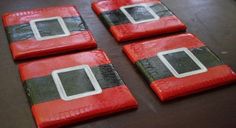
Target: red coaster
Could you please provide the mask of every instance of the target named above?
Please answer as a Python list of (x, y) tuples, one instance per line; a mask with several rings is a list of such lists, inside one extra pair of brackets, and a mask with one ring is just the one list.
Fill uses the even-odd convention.
[(142, 42), (130, 44), (123, 47), (124, 51), (129, 58), (138, 68), (148, 81), (151, 87), (154, 91), (160, 98), (163, 101), (168, 100), (198, 92), (212, 88), (229, 84), (236, 81), (236, 75), (229, 66), (225, 64), (210, 50), (201, 41), (191, 34), (179, 34), (181, 35), (176, 35), (158, 39), (144, 41)]
[(65, 52), (76, 50), (80, 50), (92, 48), (96, 48), (96, 43), (91, 33), (80, 15), (74, 6), (63, 6), (59, 7), (53, 7), (37, 9), (22, 11), (11, 13), (7, 13), (3, 15), (3, 23), (7, 34), (11, 49), (14, 59), (21, 59), (30, 58)]
[(102, 50), (94, 50), (96, 51), (85, 52), (57, 57), (39, 60), (18, 65), (22, 81), (30, 103), (31, 105), (32, 112), (38, 127), (43, 128), (64, 126), (73, 123), (78, 122), (100, 116), (106, 115), (125, 110), (135, 108), (137, 107), (137, 103), (127, 87), (121, 79), (108, 58)]
[(180, 31), (185, 31), (186, 27), (169, 9), (158, 0), (105, 0), (101, 1), (92, 3), (92, 7), (95, 12), (101, 20), (110, 31), (117, 41), (121, 42), (124, 41), (136, 39), (156, 35), (175, 32)]

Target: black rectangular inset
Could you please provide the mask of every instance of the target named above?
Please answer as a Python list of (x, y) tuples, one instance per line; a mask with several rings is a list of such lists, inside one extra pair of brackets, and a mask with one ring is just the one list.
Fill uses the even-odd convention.
[(178, 73), (179, 74), (180, 74), (193, 71), (201, 69), (192, 59), (185, 51), (178, 51), (180, 52), (169, 53), (164, 55), (165, 58), (169, 63)]
[(136, 22), (142, 21), (145, 20), (153, 19), (155, 18), (145, 7), (140, 5), (140, 6), (129, 7), (125, 8), (125, 9)]
[(93, 91), (95, 90), (95, 89), (92, 84), (89, 78), (86, 73), (85, 69), (78, 69), (80, 70), (75, 70), (67, 72), (61, 73), (58, 74), (59, 77), (61, 81), (63, 87), (68, 97), (69, 96), (76, 95), (82, 93)]
[(56, 19), (50, 19), (52, 20), (39, 21), (35, 22), (36, 25), (38, 30), (41, 37), (52, 36), (65, 34), (62, 27), (61, 26), (58, 20)]

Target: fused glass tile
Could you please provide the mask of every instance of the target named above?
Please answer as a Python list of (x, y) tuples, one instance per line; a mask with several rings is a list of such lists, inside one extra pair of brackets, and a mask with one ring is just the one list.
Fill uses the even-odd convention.
[(137, 103), (135, 99), (114, 68), (107, 56), (102, 50), (93, 50), (95, 51), (84, 52), (39, 60), (21, 64), (19, 66), (20, 75), (28, 98), (31, 105), (32, 112), (38, 127), (43, 128), (59, 127), (97, 117), (110, 114), (129, 109), (137, 108)]
[(35, 9), (25, 11), (21, 11), (9, 13), (5, 13), (3, 16), (3, 23), (6, 30), (6, 34), (8, 38), (11, 51), (14, 59), (16, 60), (21, 59), (25, 59), (37, 57), (46, 56), (51, 54), (55, 54), (67, 52), (75, 50), (83, 50), (92, 48), (96, 48), (96, 43), (93, 37), (86, 24), (83, 20), (81, 16), (74, 6), (60, 6), (56, 7), (52, 7)]
[(234, 71), (227, 65), (222, 62), (207, 46), (194, 36), (191, 34), (181, 34), (172, 36), (144, 41), (137, 43), (129, 44), (124, 46), (123, 50), (130, 60), (137, 66), (139, 70), (150, 84), (150, 86), (153, 90), (159, 97), (163, 101), (170, 100), (175, 98), (184, 96), (206, 90), (220, 86), (227, 85), (236, 81), (236, 75)]
[(157, 0), (121, 0), (123, 1), (117, 0), (107, 0), (105, 1), (100, 1), (92, 3), (92, 7), (93, 9), (100, 19), (118, 42), (120, 42), (137, 39), (166, 33), (170, 33), (180, 31), (185, 31), (186, 27), (167, 7)]

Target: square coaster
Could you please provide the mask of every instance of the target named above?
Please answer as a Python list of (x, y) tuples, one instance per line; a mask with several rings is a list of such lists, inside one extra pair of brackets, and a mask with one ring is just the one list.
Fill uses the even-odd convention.
[(123, 1), (115, 0), (108, 0), (104, 1), (100, 1), (92, 3), (92, 7), (95, 12), (99, 17), (104, 24), (110, 31), (116, 40), (120, 42), (142, 38), (150, 36), (181, 31), (185, 31), (186, 27), (167, 7), (157, 0), (121, 0)]
[(96, 48), (96, 43), (93, 37), (86, 24), (83, 20), (80, 14), (79, 14), (74, 6), (60, 6), (56, 7), (52, 7), (35, 9), (10, 13), (3, 14), (3, 22), (10, 45), (14, 60), (20, 59), (24, 59), (45, 56), (52, 54), (62, 53), (74, 50), (82, 50), (92, 48)]
[(210, 49), (206, 46), (201, 41), (191, 34), (181, 34), (172, 36), (156, 39), (144, 41), (123, 46), (123, 50), (129, 58), (138, 68), (150, 84), (150, 85), (153, 90), (159, 97), (163, 101), (170, 100), (179, 97), (184, 96), (195, 93), (212, 88), (229, 84), (236, 81), (236, 75), (232, 69), (221, 61)]
[(101, 49), (88, 52), (84, 52), (39, 60), (21, 64), (19, 66), (20, 75), (28, 98), (31, 105), (32, 112), (38, 127), (43, 128), (59, 127), (93, 118), (100, 116), (106, 115), (125, 110), (132, 109), (137, 107), (137, 103), (135, 99), (116, 71), (105, 53)]

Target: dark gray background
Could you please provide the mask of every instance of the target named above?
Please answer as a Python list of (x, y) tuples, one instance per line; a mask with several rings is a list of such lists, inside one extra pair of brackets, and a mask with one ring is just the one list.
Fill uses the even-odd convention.
[[(104, 49), (112, 60), (114, 65), (123, 79), (129, 87), (139, 103), (139, 108), (136, 110), (125, 112), (106, 117), (98, 118), (71, 126), (71, 128), (191, 128), (236, 128), (236, 86), (231, 85), (178, 99), (165, 103), (161, 103), (148, 86), (139, 73), (122, 52), (121, 49), (122, 44), (117, 43), (99, 20), (90, 7), (90, 0), (0, 0), (0, 12), (1, 16), (5, 12), (29, 9), (37, 7), (43, 7), (59, 5), (72, 4), (76, 5), (80, 11), (83, 17), (92, 31), (100, 48)], [(236, 0), (162, 0), (188, 27), (188, 31), (196, 35), (210, 47), (225, 63), (230, 65), (236, 71), (236, 49), (235, 45), (236, 41)], [(0, 27), (0, 128), (34, 128), (35, 126), (33, 118), (31, 114), (29, 105), (20, 80), (16, 64), (12, 59), (5, 33), (1, 24)]]

